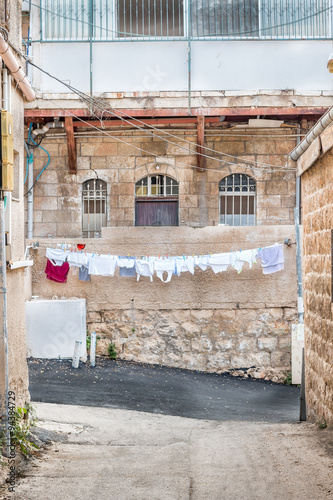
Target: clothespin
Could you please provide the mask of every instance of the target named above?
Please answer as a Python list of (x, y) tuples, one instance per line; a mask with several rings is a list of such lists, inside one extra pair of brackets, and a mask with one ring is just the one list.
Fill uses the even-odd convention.
[(185, 254), (183, 252), (183, 258), (185, 262)]
[(160, 259), (161, 256), (159, 254), (158, 258)]
[(93, 253), (92, 258), (94, 257), (95, 253)]
[(130, 255), (128, 252), (128, 257), (129, 259)]
[(192, 256), (194, 259), (194, 252)]

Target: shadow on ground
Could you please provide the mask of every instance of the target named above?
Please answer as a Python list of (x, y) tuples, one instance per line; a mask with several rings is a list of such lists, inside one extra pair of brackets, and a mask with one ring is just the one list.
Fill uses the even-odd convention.
[(79, 369), (72, 369), (70, 360), (54, 360), (28, 359), (31, 401), (114, 408), (209, 420), (216, 420), (284, 422), (293, 422), (299, 419), (299, 388), (265, 381), (235, 378), (227, 374), (211, 374), (155, 365), (147, 365), (136, 363), (98, 358), (94, 369), (87, 363), (81, 363)]

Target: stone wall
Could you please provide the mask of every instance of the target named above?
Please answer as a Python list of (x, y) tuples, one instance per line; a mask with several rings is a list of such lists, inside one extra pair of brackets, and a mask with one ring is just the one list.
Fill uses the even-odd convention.
[[(24, 294), (25, 272), (24, 268), (13, 270), (7, 270), (7, 310), (8, 346), (9, 389), (15, 392), (17, 406), (22, 406), (29, 399), (28, 384), (28, 369), (26, 359), (25, 314), (25, 298)], [(11, 241), (10, 250), (11, 254), (10, 261), (24, 260), (24, 229), (23, 174), (25, 153), (24, 146), (24, 120), (23, 97), (12, 78), (11, 89), (11, 111), (13, 115), (14, 166), (14, 190), (12, 194), (11, 209)], [(8, 22), (9, 39), (16, 47), (20, 47), (22, 39), (21, 22), (21, 12), (22, 6), (20, 0), (13, 0), (9, 2), (10, 14)], [(0, 393), (4, 394), (2, 374), (4, 363), (4, 355), (1, 347), (0, 358), (1, 375), (0, 380)], [(2, 102), (2, 75), (0, 71), (0, 102)]]
[[(206, 147), (214, 149), (215, 153), (207, 149), (206, 154), (220, 160), (206, 159), (206, 171), (199, 173), (196, 169), (195, 145), (181, 142), (181, 138), (196, 143), (196, 128), (168, 130), (178, 138), (169, 137), (162, 131), (156, 132), (172, 143), (166, 142), (143, 131), (105, 131), (115, 138), (101, 134), (93, 136), (91, 132), (76, 137), (78, 164), (77, 176), (68, 173), (67, 144), (65, 138), (51, 133), (43, 140), (43, 147), (51, 154), (51, 161), (34, 188), (34, 236), (39, 237), (80, 237), (82, 233), (82, 182), (97, 176), (106, 181), (108, 186), (108, 226), (134, 226), (135, 206), (134, 183), (149, 174), (167, 174), (179, 182), (179, 225), (200, 226), (219, 224), (219, 181), (232, 172), (245, 173), (255, 178), (257, 182), (257, 225), (292, 224), (295, 201), (295, 172), (280, 170), (286, 163), (287, 155), (295, 145), (295, 128), (285, 128), (269, 131), (248, 131), (244, 129), (223, 130), (206, 126)], [(47, 155), (39, 149), (34, 149), (35, 178), (46, 163)]]
[[(296, 306), (296, 287), (295, 246), (285, 249), (286, 262), (284, 271), (270, 275), (263, 275), (260, 264), (249, 270), (247, 264), (239, 275), (234, 269), (215, 276), (212, 270), (203, 271), (196, 269), (195, 274), (184, 273), (179, 277), (174, 276), (169, 284), (163, 284), (156, 276), (151, 284), (148, 278), (123, 278), (116, 276), (112, 278), (93, 276), (90, 283), (83, 283), (70, 271), (67, 284), (58, 284), (47, 280), (44, 273), (46, 247), (64, 241), (63, 239), (41, 239), (39, 250), (34, 251), (34, 260), (32, 294), (44, 298), (83, 297), (87, 302), (87, 319), (89, 331), (95, 331), (101, 338), (98, 342), (98, 353), (106, 355), (110, 339), (114, 342), (120, 358), (124, 359), (206, 371), (222, 371), (228, 369), (254, 366), (290, 368), (291, 324), (297, 321)], [(230, 227), (182, 228), (174, 227), (156, 228), (104, 228), (102, 239), (85, 239), (87, 251), (124, 255), (176, 255), (225, 251), (252, 248), (283, 242), (285, 238), (295, 239), (293, 226), (275, 226), (234, 228)], [(82, 240), (66, 238), (67, 242), (75, 244)]]
[[(333, 317), (332, 294), (332, 238), (331, 234), (333, 226), (333, 184), (332, 149), (318, 160), (302, 176), (303, 221), (304, 279), (305, 325), (306, 367), (306, 393), (309, 416), (314, 419), (323, 420), (333, 426)], [(307, 152), (302, 157), (302, 164), (306, 164), (307, 158)]]

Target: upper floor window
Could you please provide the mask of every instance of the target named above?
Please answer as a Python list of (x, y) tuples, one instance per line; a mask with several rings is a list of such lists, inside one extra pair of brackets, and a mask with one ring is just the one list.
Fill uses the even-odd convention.
[(152, 176), (146, 177), (136, 183), (135, 188), (135, 193), (137, 197), (142, 196), (178, 196), (178, 185), (177, 181), (166, 175), (154, 175)]
[(184, 9), (183, 0), (116, 0), (117, 10), (116, 14), (118, 37), (138, 36), (151, 37), (180, 37), (184, 35)]
[(256, 224), (256, 183), (254, 179), (244, 174), (231, 174), (220, 181), (219, 186), (219, 198), (220, 202), (219, 213), (219, 223), (232, 226), (252, 226)]
[(194, 37), (210, 36), (217, 37), (227, 37), (231, 35), (242, 38), (247, 38), (258, 37), (259, 19), (259, 5), (258, 0), (195, 0), (191, 5), (190, 34)]
[(331, 7), (328, 0), (249, 0), (74, 0), (41, 0), (41, 28), (43, 41), (70, 40), (76, 41), (91, 40), (95, 41), (132, 40), (151, 40), (164, 38), (181, 39), (189, 37), (193, 39), (249, 39), (253, 38), (266, 39), (332, 39), (331, 24)]
[(91, 179), (83, 183), (82, 188), (82, 212), (83, 216), (82, 223), (83, 235), (87, 237), (101, 237), (101, 229), (107, 225), (107, 185), (105, 181), (98, 179)]

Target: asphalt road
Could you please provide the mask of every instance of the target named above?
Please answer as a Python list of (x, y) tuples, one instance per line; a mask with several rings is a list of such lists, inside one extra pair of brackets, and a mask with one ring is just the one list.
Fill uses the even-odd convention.
[(236, 378), (226, 374), (210, 374), (154, 365), (147, 365), (97, 358), (96, 367), (92, 369), (88, 363), (81, 363), (79, 369), (72, 369), (70, 360), (51, 360), (29, 359), (30, 390), (32, 402), (40, 402), (113, 408), (159, 414), (209, 420), (258, 422), (262, 421), (278, 423), (298, 421), (299, 415), (299, 388), (265, 381)]

